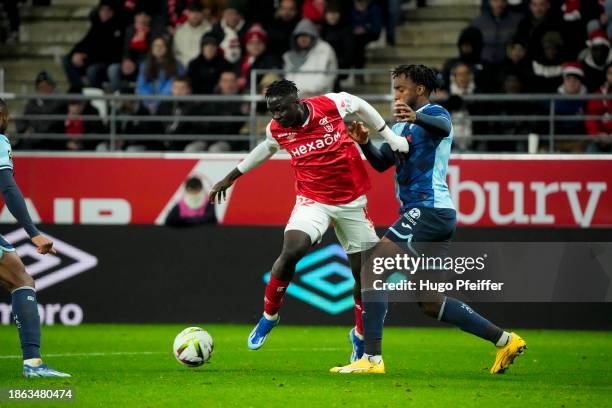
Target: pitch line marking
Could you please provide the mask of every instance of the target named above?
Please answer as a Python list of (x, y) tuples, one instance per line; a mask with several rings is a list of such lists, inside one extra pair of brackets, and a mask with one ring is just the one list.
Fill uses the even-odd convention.
[[(171, 350), (167, 352), (157, 351), (140, 351), (138, 352), (100, 352), (78, 353), (45, 353), (43, 357), (55, 358), (68, 357), (97, 357), (115, 356), (138, 355), (151, 355), (172, 354)], [(345, 348), (284, 348), (282, 349), (270, 349), (271, 352), (285, 352), (308, 351), (320, 352), (333, 351), (341, 351)], [(0, 359), (11, 359), (22, 358), (22, 355), (0, 355)], [(222, 353), (228, 352), (237, 352), (252, 353), (252, 350), (223, 350)], [(216, 349), (215, 355), (219, 353)]]

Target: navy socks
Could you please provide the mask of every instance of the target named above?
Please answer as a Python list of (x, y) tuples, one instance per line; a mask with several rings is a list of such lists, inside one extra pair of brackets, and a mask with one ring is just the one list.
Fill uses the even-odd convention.
[(40, 325), (40, 319), (38, 311), (38, 304), (36, 298), (36, 292), (34, 288), (28, 286), (24, 286), (16, 289), (12, 293), (12, 305), (13, 317), (18, 330), (24, 359), (40, 358), (40, 338), (41, 334)]

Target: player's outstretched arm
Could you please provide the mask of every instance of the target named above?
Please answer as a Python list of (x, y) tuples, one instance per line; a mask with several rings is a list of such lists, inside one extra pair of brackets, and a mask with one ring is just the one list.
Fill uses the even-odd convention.
[(383, 143), (380, 150), (369, 140), (369, 130), (364, 126), (362, 122), (354, 122), (347, 128), (347, 130), (349, 137), (359, 144), (366, 158), (373, 168), (379, 172), (383, 172), (395, 164), (395, 161), (393, 152), (387, 143)]
[(32, 241), (36, 246), (39, 253), (44, 254), (51, 252), (55, 253), (53, 246), (53, 242), (47, 238), (41, 235), (31, 219), (26, 206), (23, 196), (16, 183), (11, 169), (0, 170), (0, 188), (6, 205), (10, 212), (29, 235)]
[(343, 100), (345, 107), (346, 113), (355, 113), (367, 124), (371, 127), (377, 130), (380, 135), (386, 140), (392, 150), (406, 154), (409, 150), (409, 144), (405, 137), (398, 135), (389, 128), (383, 118), (374, 107), (364, 100), (358, 97), (345, 92), (337, 94), (329, 94), (332, 99), (338, 98)]
[(452, 128), (450, 120), (446, 117), (442, 115), (428, 115), (421, 112), (416, 112), (404, 102), (396, 102), (394, 106), (394, 115), (398, 122), (410, 122), (422, 127), (431, 134), (436, 137), (447, 137), (450, 133)]
[(226, 191), (239, 177), (261, 165), (275, 154), (278, 149), (278, 145), (266, 139), (252, 150), (245, 158), (245, 159), (241, 162), (229, 173), (222, 180), (215, 184), (211, 190), (209, 200), (213, 203), (215, 202), (220, 203), (226, 199)]

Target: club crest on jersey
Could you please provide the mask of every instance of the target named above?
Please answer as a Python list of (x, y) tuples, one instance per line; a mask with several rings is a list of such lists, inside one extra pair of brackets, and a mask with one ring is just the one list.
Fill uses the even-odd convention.
[(323, 126), (327, 133), (328, 132), (332, 132), (333, 130), (333, 126), (329, 121), (327, 117), (328, 116), (324, 116), (319, 122), (319, 124)]
[(409, 211), (409, 215), (415, 220), (419, 218), (421, 214), (420, 210), (417, 208), (413, 208)]

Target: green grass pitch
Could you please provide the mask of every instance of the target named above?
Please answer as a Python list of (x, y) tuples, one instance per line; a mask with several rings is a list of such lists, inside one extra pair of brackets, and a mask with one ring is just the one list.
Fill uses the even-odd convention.
[(73, 378), (65, 380), (26, 380), (21, 378), (18, 337), (14, 327), (0, 326), (0, 387), (22, 388), (27, 387), (72, 387), (75, 392), (75, 402), (37, 403), (33, 404), (0, 402), (0, 406), (27, 406), (198, 407), (361, 407), (461, 407), (465, 406), (492, 407), (609, 407), (612, 391), (612, 334), (604, 332), (519, 330), (529, 348), (504, 375), (493, 376), (487, 371), (494, 359), (494, 348), (491, 344), (455, 329), (385, 328), (385, 351), (386, 375), (336, 375), (328, 372), (329, 367), (345, 363), (349, 355), (348, 328), (322, 327), (280, 326), (273, 331), (264, 348), (255, 352), (246, 349), (246, 339), (251, 327), (242, 325), (202, 325), (215, 339), (215, 348), (211, 362), (197, 369), (184, 367), (174, 360), (171, 349), (174, 336), (187, 325), (86, 325), (78, 327), (43, 327), (43, 351), (50, 366), (73, 374)]

